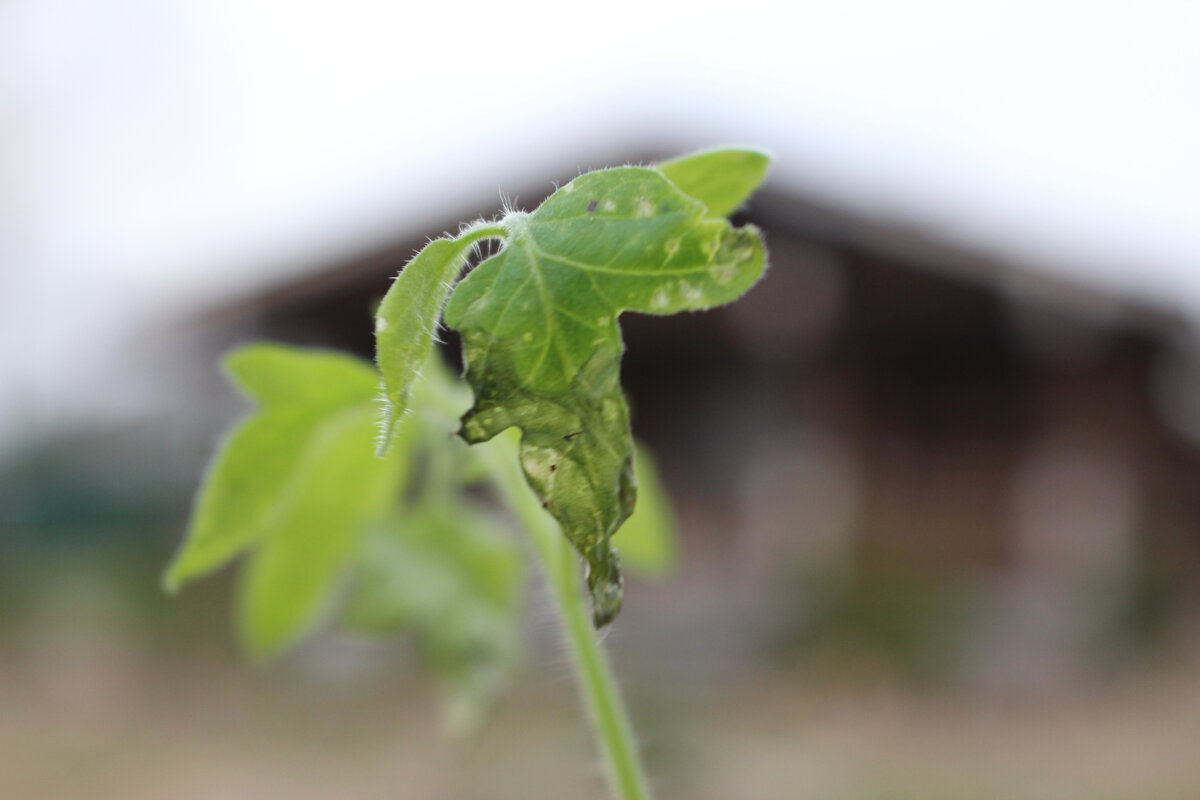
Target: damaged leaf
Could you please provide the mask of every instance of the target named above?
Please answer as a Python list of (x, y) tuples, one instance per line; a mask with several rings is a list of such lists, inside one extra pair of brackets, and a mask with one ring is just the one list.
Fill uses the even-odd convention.
[[(512, 212), (499, 223), (506, 233), (504, 249), (482, 264), (455, 288), (446, 307), (446, 323), (462, 333), (466, 378), (475, 391), (475, 404), (463, 418), (462, 436), (470, 443), (482, 442), (511, 426), (521, 428), (520, 462), (529, 483), (587, 563), (595, 624), (606, 625), (621, 608), (621, 575), (609, 538), (632, 512), (636, 495), (628, 408), (619, 383), (620, 359), (624, 348), (616, 318), (626, 310), (660, 315), (715, 307), (737, 298), (759, 279), (766, 263), (762, 239), (754, 227), (733, 228), (726, 220), (711, 217), (705, 204), (684, 192), (656, 168), (624, 167), (588, 173), (560, 188), (533, 213)], [(720, 197), (727, 206), (731, 191), (721, 189)]]

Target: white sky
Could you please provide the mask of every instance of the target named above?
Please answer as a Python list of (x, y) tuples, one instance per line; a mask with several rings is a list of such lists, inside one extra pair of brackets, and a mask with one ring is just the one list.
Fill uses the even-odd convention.
[(0, 441), (14, 430), (46, 430), (75, 415), (120, 407), (144, 388), (120, 353), (135, 331), (391, 233), (410, 233), (489, 205), (501, 190), (520, 190), (563, 162), (585, 167), (600, 152), (676, 141), (681, 148), (735, 141), (767, 147), (777, 158), (772, 178), (991, 250), (1200, 313), (1200, 3), (743, 2), (695, 8), (685, 20), (674, 3), (629, 2), (533, 4), (246, 0), (9, 0), (0, 10), (0, 329), (8, 344), (0, 362)]

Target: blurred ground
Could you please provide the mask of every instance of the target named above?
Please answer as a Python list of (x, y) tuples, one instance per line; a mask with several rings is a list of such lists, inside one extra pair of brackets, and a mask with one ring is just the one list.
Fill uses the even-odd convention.
[[(586, 732), (578, 720), (572, 688), (566, 679), (527, 681), (474, 741), (452, 744), (432, 734), (437, 725), (427, 696), (394, 680), (377, 680), (350, 688), (279, 673), (256, 673), (219, 664), (115, 663), (103, 653), (75, 652), (76, 660), (38, 669), (7, 670), (0, 684), (0, 796), (11, 798), (78, 798), (134, 800), (154, 798), (249, 800), (260, 798), (487, 798), (491, 800), (604, 796)], [(1190, 671), (1170, 669), (1149, 677), (1083, 686), (1049, 697), (1008, 700), (949, 692), (919, 693), (883, 683), (765, 674), (691, 693), (652, 697), (636, 691), (646, 750), (660, 799), (789, 798), (863, 800), (901, 799), (1178, 800), (1200, 796), (1200, 769), (1193, 746), (1200, 736), (1200, 684)]]
[[(428, 676), (415, 669), (407, 647), (326, 636), (278, 664), (255, 668), (229, 653), (223, 581), (160, 606), (167, 614), (138, 612), (130, 594), (88, 572), (35, 575), (43, 587), (24, 607), (20, 622), (0, 626), (0, 797), (27, 800), (151, 800), (253, 800), (343, 797), (365, 800), (533, 800), (537, 798), (604, 798), (601, 776), (549, 610), (533, 602), (530, 655), (522, 679), (475, 737), (456, 742), (439, 735), (439, 709)], [(633, 585), (631, 610), (608, 637), (660, 800), (792, 800), (1186, 800), (1200, 796), (1200, 764), (1194, 756), (1200, 732), (1200, 647), (1187, 643), (1063, 681), (1006, 686), (912, 677), (842, 646), (809, 648), (803, 657), (735, 654), (728, 623), (715, 616), (708, 635), (653, 596), (681, 590)], [(684, 637), (691, 638), (688, 663), (670, 659)]]

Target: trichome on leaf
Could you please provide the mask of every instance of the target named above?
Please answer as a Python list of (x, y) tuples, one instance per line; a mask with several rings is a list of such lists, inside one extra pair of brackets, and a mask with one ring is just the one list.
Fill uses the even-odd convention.
[[(512, 211), (496, 222), (475, 224), (456, 237), (433, 240), (402, 271), (380, 306), (376, 322), (378, 359), (388, 401), (380, 450), (387, 448), (397, 420), (406, 412), (409, 390), (431, 346), (434, 327), (444, 302), (446, 324), (462, 333), (466, 378), (474, 392), (474, 404), (462, 418), (461, 436), (470, 443), (484, 442), (511, 426), (521, 430), (520, 461), (527, 482), (586, 563), (595, 625), (610, 623), (621, 607), (622, 578), (611, 538), (633, 510), (637, 493), (628, 407), (618, 381), (624, 347), (616, 318), (626, 310), (660, 315), (714, 307), (736, 299), (758, 280), (766, 266), (762, 238), (753, 225), (735, 229), (723, 216), (735, 210), (760, 183), (769, 159), (756, 151), (727, 149), (704, 152), (653, 167), (623, 167), (586, 173), (557, 190), (532, 213)], [(474, 245), (486, 238), (500, 238), (501, 248), (450, 291)]]

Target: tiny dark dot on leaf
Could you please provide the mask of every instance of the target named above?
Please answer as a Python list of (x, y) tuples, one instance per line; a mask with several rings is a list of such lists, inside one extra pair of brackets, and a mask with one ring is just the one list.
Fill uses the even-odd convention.
[(569, 441), (580, 435), (581, 435), (582, 431), (575, 431), (567, 434), (562, 437), (564, 441)]
[(551, 464), (549, 468), (551, 472), (555, 472), (557, 469), (557, 464)]
[(549, 505), (548, 501), (543, 501), (541, 505), (543, 509), (549, 510)]
[(587, 209), (590, 213), (597, 209), (599, 202), (595, 198), (588, 203)]

